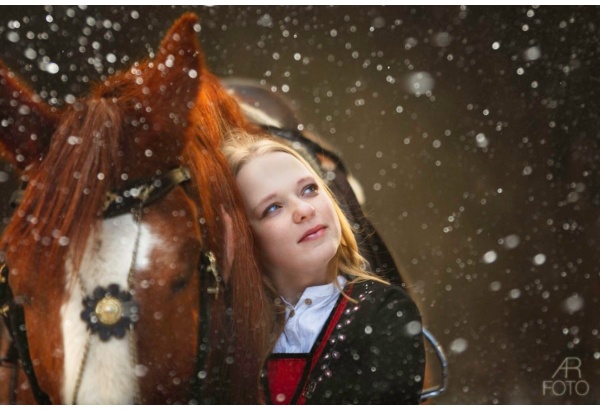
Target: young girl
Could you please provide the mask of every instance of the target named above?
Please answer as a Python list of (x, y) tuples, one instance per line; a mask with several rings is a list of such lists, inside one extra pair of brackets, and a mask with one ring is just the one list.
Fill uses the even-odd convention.
[(422, 388), (425, 358), (419, 311), (405, 291), (389, 284), (366, 270), (365, 260), (360, 256), (355, 238), (349, 223), (323, 180), (309, 163), (291, 147), (267, 137), (238, 133), (228, 139), (223, 149), (238, 183), (258, 248), (266, 286), (272, 292), (279, 325), (274, 338), (274, 347), (265, 367), (263, 382), (265, 402), (275, 404), (418, 404)]

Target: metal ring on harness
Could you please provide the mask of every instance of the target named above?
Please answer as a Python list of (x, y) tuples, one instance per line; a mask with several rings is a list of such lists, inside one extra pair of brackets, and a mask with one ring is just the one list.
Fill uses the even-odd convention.
[(437, 397), (444, 393), (446, 391), (448, 383), (448, 363), (444, 353), (443, 349), (440, 344), (435, 338), (427, 329), (423, 328), (422, 331), (426, 339), (431, 345), (436, 354), (441, 366), (442, 382), (441, 386), (437, 386), (424, 390), (421, 395), (421, 402), (425, 401), (432, 398)]

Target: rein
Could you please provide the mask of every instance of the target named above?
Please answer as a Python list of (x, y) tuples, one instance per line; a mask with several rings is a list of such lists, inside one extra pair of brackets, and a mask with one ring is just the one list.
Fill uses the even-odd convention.
[[(12, 341), (6, 358), (0, 358), (0, 364), (8, 363), (13, 369), (12, 379), (16, 380), (19, 362), (29, 381), (33, 395), (38, 404), (52, 404), (49, 397), (39, 386), (30, 356), (23, 307), (15, 302), (9, 283), (9, 268), (3, 263), (0, 267), (0, 313), (11, 336)], [(190, 180), (189, 170), (185, 168), (176, 168), (161, 176), (139, 182), (117, 191), (108, 193), (103, 208), (105, 219), (131, 212), (139, 223), (142, 209), (165, 195), (177, 186)], [(208, 342), (210, 326), (209, 303), (211, 294), (217, 299), (220, 289), (221, 279), (214, 254), (210, 251), (202, 250), (199, 260), (200, 289), (199, 324), (199, 340), (196, 357), (197, 371), (190, 381), (193, 401), (199, 402), (201, 375), (207, 373)], [(10, 404), (16, 403), (16, 390), (11, 383)], [(112, 296), (101, 299), (95, 307), (104, 300), (116, 299)], [(86, 358), (84, 356), (80, 371), (82, 373)], [(127, 324), (132, 329), (135, 321)], [(103, 337), (100, 332), (100, 340), (109, 340)], [(12, 198), (19, 198), (19, 193)], [(72, 401), (75, 402), (77, 391)], [(90, 298), (86, 297), (84, 304)], [(85, 310), (82, 314), (83, 320)]]

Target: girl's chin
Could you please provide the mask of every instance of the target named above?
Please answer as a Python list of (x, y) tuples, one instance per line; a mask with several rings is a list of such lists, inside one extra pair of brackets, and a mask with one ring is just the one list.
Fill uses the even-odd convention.
[(299, 257), (294, 260), (290, 257), (286, 258), (279, 254), (272, 264), (263, 264), (263, 272), (272, 277), (275, 275), (305, 276), (311, 272), (316, 272), (327, 271), (331, 261), (337, 253), (338, 245), (332, 242), (328, 244), (324, 243), (315, 248), (298, 253)]

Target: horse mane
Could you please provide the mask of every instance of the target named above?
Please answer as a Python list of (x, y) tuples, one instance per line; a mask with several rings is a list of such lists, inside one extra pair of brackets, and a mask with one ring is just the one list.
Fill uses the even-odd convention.
[[(257, 394), (258, 376), (269, 350), (274, 320), (266, 292), (262, 285), (262, 276), (256, 261), (253, 239), (242, 198), (236, 188), (234, 175), (220, 149), (222, 138), (235, 128), (255, 129), (244, 118), (236, 102), (226, 92), (212, 74), (204, 72), (201, 88), (191, 120), (192, 125), (188, 135), (188, 143), (184, 152), (184, 162), (189, 167), (192, 178), (196, 183), (200, 202), (212, 205), (202, 207), (206, 236), (212, 248), (219, 250), (219, 257), (223, 258), (223, 241), (217, 244), (218, 232), (223, 230), (221, 204), (232, 219), (235, 245), (235, 255), (229, 287), (231, 304), (236, 320), (231, 324), (226, 317), (212, 317), (213, 323), (219, 322), (221, 327), (231, 327), (228, 331), (236, 335), (232, 353), (222, 352), (233, 358), (233, 364), (223, 368), (214, 367), (214, 371), (219, 371), (231, 385), (216, 387), (223, 393), (228, 391), (229, 397), (221, 397), (221, 402), (245, 403), (258, 403), (260, 398)], [(220, 363), (232, 363), (221, 358), (212, 363), (213, 367)], [(216, 339), (211, 345), (218, 345)], [(213, 334), (217, 339), (222, 336)], [(224, 312), (221, 308), (215, 312)]]

